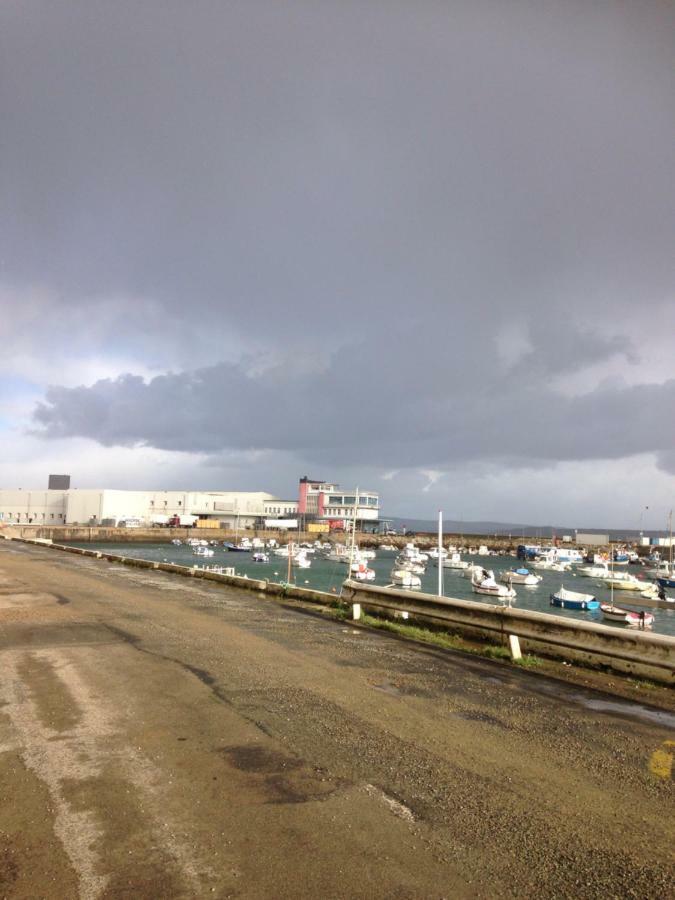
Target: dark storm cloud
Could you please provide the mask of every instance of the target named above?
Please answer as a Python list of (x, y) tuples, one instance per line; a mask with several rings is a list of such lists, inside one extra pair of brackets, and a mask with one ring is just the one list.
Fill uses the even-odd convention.
[[(248, 375), (235, 365), (226, 364), (192, 372), (157, 377), (147, 383), (140, 377), (127, 376), (75, 389), (49, 388), (46, 403), (39, 405), (35, 416), (46, 437), (88, 436), (105, 445), (145, 444), (168, 450), (218, 452), (221, 448), (295, 450), (311, 461), (343, 465), (418, 466), (421, 457), (428, 467), (482, 459), (514, 465), (542, 461), (618, 458), (651, 451), (668, 454), (675, 442), (675, 423), (662, 411), (675, 408), (675, 380), (657, 385), (598, 390), (580, 397), (562, 398), (541, 382), (523, 380), (517, 375), (501, 379), (484, 372), (473, 392), (447, 391), (447, 385), (427, 382), (426, 373), (406, 370), (393, 379), (355, 380), (353, 370), (334, 364), (324, 373), (294, 377), (276, 369), (258, 376)], [(356, 345), (352, 350), (362, 353), (366, 348)], [(345, 414), (345, 397), (351, 398)]]
[[(344, 461), (361, 459), (392, 466), (437, 466), (474, 456), (507, 461), (612, 457), (673, 446), (673, 430), (644, 403), (672, 404), (672, 384), (598, 391), (576, 399), (556, 394), (553, 381), (614, 358), (636, 365), (649, 351), (631, 341), (632, 322), (651, 315), (656, 328), (673, 293), (675, 97), (675, 11), (660, 2), (368, 2), (100, 3), (5, 3), (0, 13), (2, 122), (2, 280), (12, 287), (39, 283), (53, 292), (53, 315), (79, 313), (79, 348), (91, 333), (98, 354), (128, 352), (176, 373), (146, 383), (131, 376), (74, 390), (52, 387), (36, 415), (45, 436), (86, 435), (108, 445), (142, 443), (171, 449), (275, 448)], [(117, 295), (127, 298), (103, 335), (94, 328), (100, 306)], [(315, 361), (312, 372), (273, 363), (284, 358)], [(630, 426), (618, 427), (630, 408)]]

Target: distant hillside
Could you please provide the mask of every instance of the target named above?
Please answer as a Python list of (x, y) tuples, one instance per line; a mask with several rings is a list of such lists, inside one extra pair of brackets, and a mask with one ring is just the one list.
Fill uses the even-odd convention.
[[(568, 535), (574, 536), (576, 529), (570, 527), (534, 525), (488, 521), (468, 521), (444, 520), (443, 527), (444, 534), (490, 535), (537, 538), (546, 539)], [(397, 517), (391, 517), (386, 520), (391, 522), (393, 528), (397, 531), (405, 530), (422, 533), (437, 533), (438, 521), (421, 519)], [(611, 529), (600, 527), (581, 527), (576, 530), (585, 532), (609, 534), (613, 540), (637, 540), (640, 531), (631, 529)], [(665, 531), (650, 530), (644, 534), (651, 536), (668, 536)]]

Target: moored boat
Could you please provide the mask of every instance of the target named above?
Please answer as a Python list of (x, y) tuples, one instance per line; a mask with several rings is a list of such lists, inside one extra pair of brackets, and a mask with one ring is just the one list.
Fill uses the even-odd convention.
[(516, 591), (511, 587), (497, 582), (493, 571), (485, 569), (481, 567), (479, 571), (475, 571), (471, 579), (472, 591), (475, 593), (496, 597), (501, 600), (511, 600), (516, 597)]
[(669, 577), (658, 577), (656, 580), (659, 585), (664, 588), (675, 588), (675, 574)]
[(603, 577), (603, 582), (606, 586), (614, 590), (633, 591), (644, 591), (648, 584), (647, 582), (638, 579), (634, 576), (628, 573), (614, 573), (607, 577)]
[(460, 570), (464, 570), (469, 568), (471, 564), (467, 561), (461, 559), (460, 553), (456, 552), (452, 552), (447, 557), (442, 560), (442, 564), (443, 568), (446, 568)]
[(376, 573), (374, 569), (368, 567), (365, 561), (352, 563), (350, 567), (350, 578), (360, 581), (375, 581)]
[(567, 609), (585, 610), (589, 609), (591, 610), (599, 608), (600, 603), (593, 595), (569, 590), (562, 587), (550, 596), (551, 605)]
[(406, 569), (394, 568), (390, 574), (391, 579), (394, 586), (413, 589), (417, 589), (421, 588), (421, 579), (410, 571)]
[(638, 612), (633, 610), (625, 609), (614, 605), (602, 604), (600, 608), (604, 619), (633, 627), (644, 628), (651, 627), (654, 621), (654, 615), (643, 610)]
[(571, 568), (571, 563), (558, 561), (550, 558), (543, 558), (545, 559), (534, 560), (531, 564), (533, 568), (549, 571), (556, 571), (560, 572), (569, 571)]
[(259, 551), (252, 554), (252, 562), (257, 563), (268, 563), (270, 560), (269, 554), (262, 551)]
[(536, 574), (529, 571), (529, 569), (520, 567), (519, 569), (505, 571), (500, 574), (500, 580), (507, 585), (515, 584), (519, 584), (527, 586), (537, 586), (542, 580), (542, 576)]

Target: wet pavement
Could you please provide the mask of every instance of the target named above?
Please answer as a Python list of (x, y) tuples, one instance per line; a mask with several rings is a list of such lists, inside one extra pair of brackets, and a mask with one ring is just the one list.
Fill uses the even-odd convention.
[(674, 715), (662, 710), (464, 654), (424, 647), (329, 619), (322, 612), (232, 589), (20, 545), (0, 544), (0, 787), (0, 895), (4, 897), (496, 897), (667, 897), (672, 885)]

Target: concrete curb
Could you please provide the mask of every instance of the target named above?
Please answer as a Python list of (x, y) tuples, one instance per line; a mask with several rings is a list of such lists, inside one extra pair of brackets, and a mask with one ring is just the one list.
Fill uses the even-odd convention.
[(656, 635), (581, 621), (575, 621), (552, 614), (514, 609), (477, 602), (376, 587), (348, 581), (344, 585), (343, 598), (360, 607), (392, 613), (404, 612), (418, 619), (440, 624), (464, 635), (508, 646), (509, 636), (517, 637), (525, 649), (543, 656), (577, 662), (594, 667), (602, 666), (621, 673), (657, 681), (671, 685), (675, 684), (675, 638), (665, 635)]

